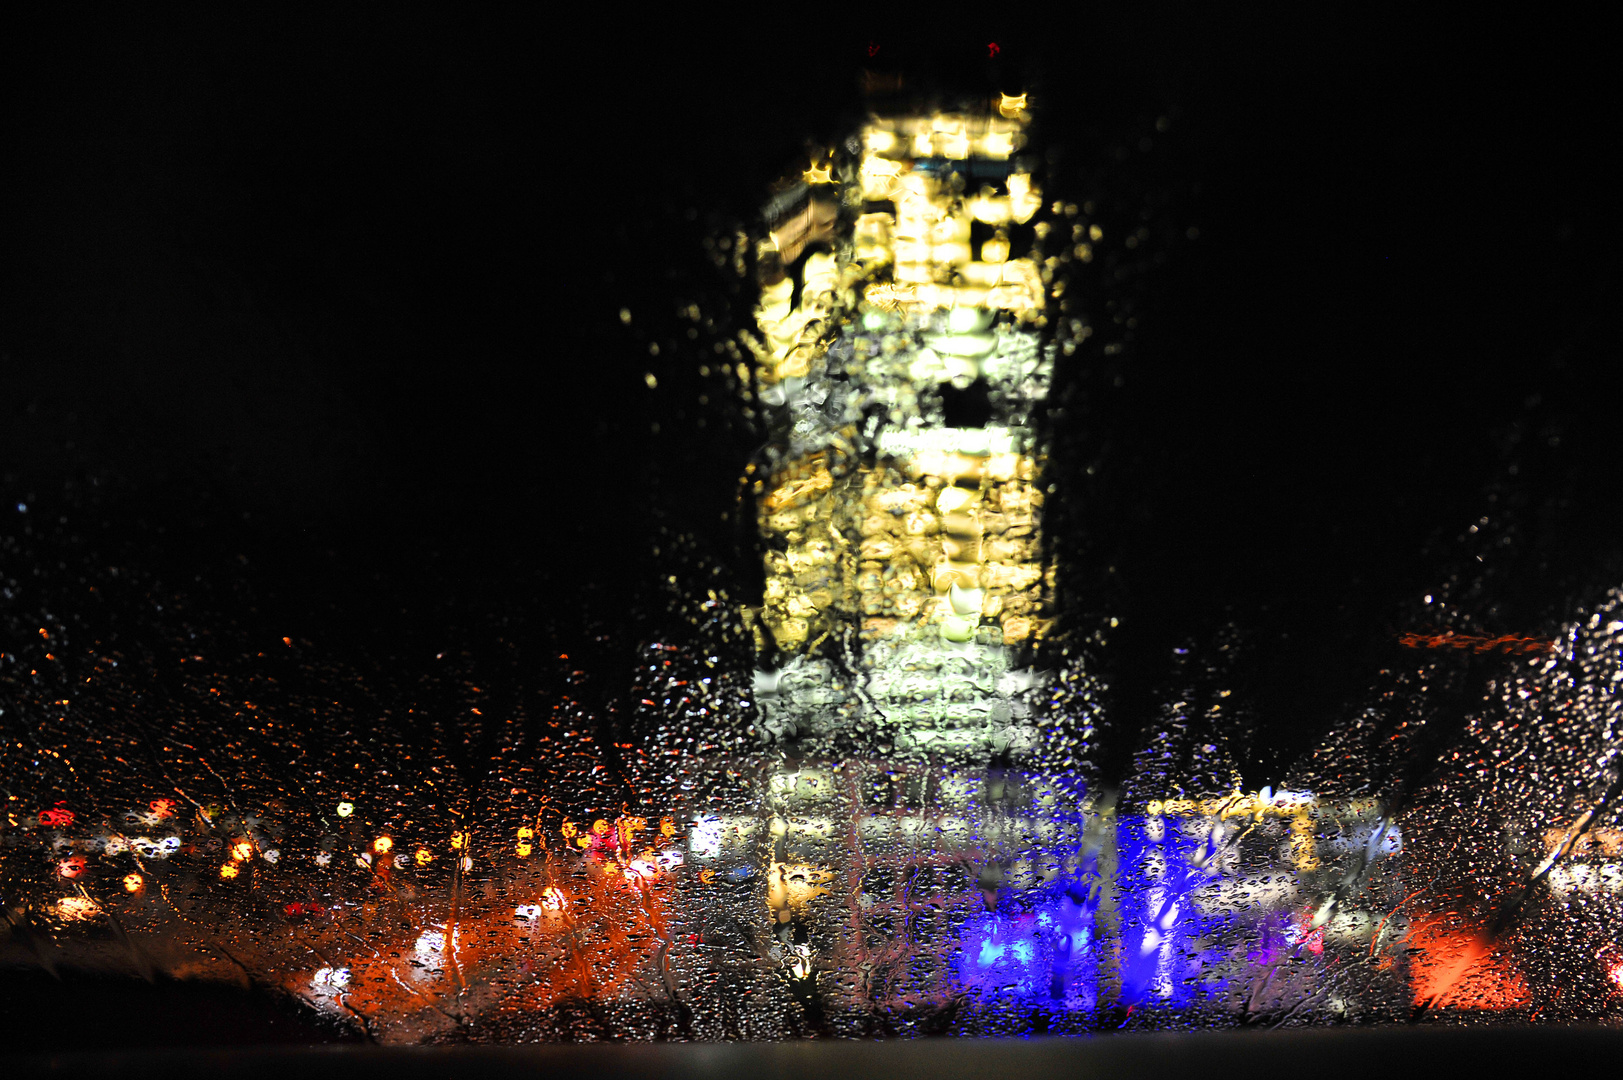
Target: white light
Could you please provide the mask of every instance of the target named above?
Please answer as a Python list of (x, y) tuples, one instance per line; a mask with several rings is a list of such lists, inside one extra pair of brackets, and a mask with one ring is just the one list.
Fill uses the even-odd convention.
[(330, 992), (347, 988), (350, 980), (350, 970), (346, 968), (323, 967), (315, 972), (311, 980), (311, 987), (318, 992)]
[(133, 838), (129, 842), (129, 846), (139, 855), (145, 858), (151, 858), (162, 859), (170, 856), (180, 849), (180, 841), (178, 837), (166, 837), (160, 840), (154, 840), (145, 836)]
[(949, 604), (954, 614), (961, 616), (972, 615), (979, 615), (984, 601), (984, 589), (962, 589), (954, 582), (949, 588)]
[(718, 817), (703, 817), (694, 822), (689, 835), (689, 849), (695, 857), (708, 858), (719, 854), (721, 846), (722, 823)]
[(429, 930), (422, 933), (415, 943), (415, 951), (418, 957), (425, 960), (436, 959), (443, 954), (445, 939), (444, 933), (439, 930)]

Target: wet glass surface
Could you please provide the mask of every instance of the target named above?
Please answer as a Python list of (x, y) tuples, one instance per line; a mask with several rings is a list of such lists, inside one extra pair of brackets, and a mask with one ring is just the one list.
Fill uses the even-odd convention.
[[(1582, 71), (1533, 93), (1544, 59), (1507, 90), (1466, 62), (1445, 77), (1399, 49), (1394, 83), (1350, 104), (1363, 78), (1313, 34), (1277, 30), (1294, 95), (1173, 35), (1149, 48), (1106, 20), (1110, 57), (1084, 75), (1037, 34), (829, 41), (794, 95), (737, 99), (733, 75), (690, 71), (677, 44), (567, 69), (580, 98), (560, 121), (515, 27), (406, 25), (352, 55), (363, 28), (336, 29), (325, 53), (286, 27), (145, 28), (142, 50), (110, 29), (85, 42), (48, 27), (13, 141), (24, 170), (0, 455), (0, 972), (10, 999), (114, 1013), (102, 987), (179, 988), (183, 1028), (210, 987), (243, 1041), (358, 1039), (395, 1043), (854, 1038), (1397, 1024), (1615, 1023), (1623, 1007), (1620, 686), (1623, 586), (1612, 417), (1616, 343), (1596, 314), (1616, 283), (1583, 134)], [(1485, 89), (1450, 125), (1410, 114), (1457, 76)], [(683, 93), (649, 101), (623, 71), (642, 62)], [(1561, 167), (1501, 159), (1505, 129)], [(86, 71), (142, 74), (128, 99)], [(164, 68), (206, 44), (208, 64)]]

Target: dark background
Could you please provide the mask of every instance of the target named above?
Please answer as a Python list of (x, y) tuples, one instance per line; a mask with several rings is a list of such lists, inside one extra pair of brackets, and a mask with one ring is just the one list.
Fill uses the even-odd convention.
[[(709, 229), (751, 215), (768, 181), (797, 162), (805, 138), (841, 135), (862, 108), (856, 81), (865, 67), (979, 91), (1031, 88), (1061, 197), (1098, 203), (1110, 253), (1076, 285), (1097, 337), (1061, 379), (1054, 480), (1071, 511), (1053, 540), (1073, 567), (1070, 609), (1121, 620), (1106, 657), (1124, 724), (1150, 711), (1172, 650), (1236, 623), (1249, 635), (1245, 682), (1262, 716), (1256, 783), (1312, 740), (1394, 650), (1402, 604), (1460, 568), (1452, 539), (1489, 507), (1494, 483), (1520, 483), (1525, 521), (1544, 532), (1492, 632), (1540, 634), (1600, 585), (1615, 543), (1616, 257), (1609, 202), (1614, 97), (1584, 23), (1426, 23), (1375, 14), (1200, 16), (1137, 7), (931, 31), (872, 24), (834, 9), (751, 29), (607, 14), (591, 22), (374, 9), (323, 19), (106, 11), (13, 25), (4, 36), (0, 467), (7, 490), (48, 510), (94, 489), (94, 513), (170, 537), (152, 557), (200, 573), (241, 552), (305, 622), (371, 626), (429, 596), (583, 604), (607, 628), (643, 584), (658, 528), (691, 531), (701, 555), (737, 565), (738, 524), (724, 519), (754, 437), (697, 372), (678, 309), (698, 300), (725, 322), (727, 284), (699, 247)], [(1131, 255), (1110, 241), (1142, 225), (1148, 239)], [(1534, 445), (1543, 470), (1505, 471)]]

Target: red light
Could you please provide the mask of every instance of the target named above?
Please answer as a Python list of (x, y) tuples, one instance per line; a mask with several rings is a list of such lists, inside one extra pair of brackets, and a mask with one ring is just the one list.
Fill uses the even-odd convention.
[(1303, 947), (1309, 952), (1315, 955), (1322, 955), (1324, 948), (1324, 926), (1313, 926), (1315, 914), (1313, 909), (1310, 905), (1298, 915), (1298, 927), (1296, 933)]

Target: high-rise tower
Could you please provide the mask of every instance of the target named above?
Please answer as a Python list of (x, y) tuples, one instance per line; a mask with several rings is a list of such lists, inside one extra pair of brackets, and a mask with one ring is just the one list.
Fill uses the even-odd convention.
[(1042, 342), (1046, 285), (1033, 251), (1046, 226), (1033, 166), (1021, 157), (1028, 117), (1025, 96), (1002, 95), (977, 109), (871, 116), (859, 134), (813, 162), (767, 206), (767, 235), (759, 245), (758, 396), (771, 417), (773, 441), (753, 476), (767, 560), (764, 604), (752, 613), (761, 652), (776, 662), (757, 674), (756, 693), (767, 737), (810, 745), (843, 734), (857, 734), (903, 750), (1015, 752), (1034, 741), (1027, 695), (1039, 679), (1010, 665), (1017, 650), (1040, 640), (1052, 623), (1038, 531), (1043, 499), (1032, 444), (1032, 412), (1048, 388), (1053, 356)]

